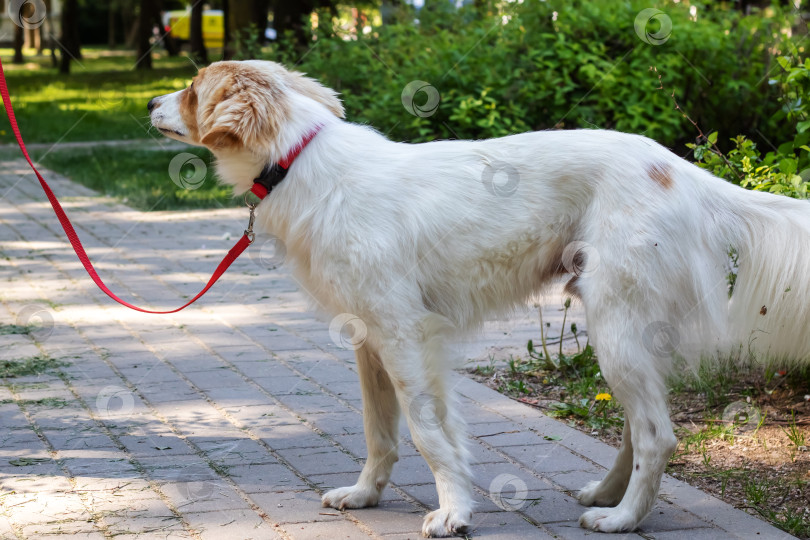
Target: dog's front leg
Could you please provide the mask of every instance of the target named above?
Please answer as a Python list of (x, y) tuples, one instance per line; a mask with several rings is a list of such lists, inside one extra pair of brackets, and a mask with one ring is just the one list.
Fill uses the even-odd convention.
[(364, 429), (368, 453), (368, 457), (356, 485), (334, 489), (322, 495), (322, 502), (324, 506), (340, 509), (349, 508), (360, 508), (377, 505), (382, 491), (388, 482), (394, 464), (397, 460), (399, 407), (394, 388), (389, 377), (383, 368), (379, 358), (368, 343), (356, 350), (356, 357), (362, 392)]
[(427, 514), (423, 523), (422, 534), (427, 537), (439, 537), (454, 536), (466, 533), (471, 525), (473, 504), (471, 474), (463, 419), (458, 414), (455, 403), (446, 387), (447, 374), (442, 364), (444, 359), (437, 353), (432, 353), (422, 344), (415, 344), (407, 349), (400, 350), (394, 359), (383, 357), (383, 361), (395, 386), (400, 405), (406, 417), (413, 441), (433, 472), (436, 484), (440, 508)]

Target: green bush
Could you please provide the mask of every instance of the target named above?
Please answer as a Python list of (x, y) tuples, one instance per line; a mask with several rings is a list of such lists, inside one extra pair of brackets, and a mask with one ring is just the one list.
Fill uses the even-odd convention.
[[(331, 25), (329, 13), (322, 14), (318, 40), (308, 52), (275, 48), (267, 57), (304, 71), (342, 93), (350, 120), (371, 125), (397, 140), (423, 141), (441, 138), (485, 138), (548, 128), (597, 127), (644, 134), (667, 145), (681, 148), (694, 138), (692, 126), (672, 108), (671, 93), (698, 124), (727, 133), (751, 134), (755, 127), (775, 138), (785, 136), (784, 126), (770, 120), (779, 109), (775, 89), (766, 83), (772, 66), (771, 47), (780, 48), (782, 28), (789, 26), (787, 16), (773, 8), (747, 16), (728, 8), (699, 9), (697, 21), (692, 20), (686, 3), (658, 2), (665, 15), (642, 26), (640, 31), (669, 36), (660, 46), (644, 42), (635, 31), (634, 20), (650, 4), (642, 1), (612, 0), (589, 2), (527, 0), (497, 9), (490, 7), (453, 9), (438, 1), (436, 11), (421, 10), (419, 24), (412, 24), (413, 13), (401, 13), (399, 23), (375, 27), (372, 33), (342, 40)], [(412, 81), (424, 81), (437, 89), (442, 101), (434, 115), (418, 116), (407, 112), (401, 101), (402, 91)], [(666, 91), (659, 90), (659, 76), (649, 70), (654, 65), (662, 76)], [(417, 105), (424, 104), (425, 92), (415, 94)], [(671, 34), (661, 25), (663, 19), (671, 21)]]
[(743, 135), (732, 138), (733, 148), (725, 154), (717, 146), (718, 132), (712, 132), (702, 144), (688, 144), (694, 151), (696, 163), (716, 175), (748, 189), (771, 192), (803, 199), (807, 199), (810, 175), (810, 122), (807, 101), (810, 96), (810, 59), (802, 60), (800, 53), (795, 47), (790, 47), (791, 55), (777, 58), (780, 69), (778, 76), (770, 80), (771, 85), (780, 90), (779, 100), (783, 107), (773, 115), (772, 121), (782, 123), (793, 129), (786, 142), (776, 145), (768, 141), (773, 150), (763, 154), (754, 141)]

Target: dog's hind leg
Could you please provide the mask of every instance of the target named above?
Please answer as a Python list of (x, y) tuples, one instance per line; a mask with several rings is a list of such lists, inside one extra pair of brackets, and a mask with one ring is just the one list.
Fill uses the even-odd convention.
[(580, 492), (578, 496), (580, 503), (586, 506), (597, 506), (610, 507), (618, 505), (625, 493), (633, 470), (633, 452), (630, 422), (625, 419), (620, 449), (613, 466), (606, 476), (602, 481), (593, 481), (586, 485)]
[(367, 459), (356, 485), (334, 489), (324, 494), (322, 498), (322, 505), (339, 509), (350, 508), (360, 508), (377, 505), (381, 492), (387, 484), (394, 464), (397, 460), (399, 406), (394, 388), (376, 353), (375, 354), (367, 342), (355, 352), (362, 391), (364, 428), (368, 454)]
[[(667, 462), (677, 444), (671, 425), (667, 406), (665, 381), (657, 363), (659, 359), (638, 340), (633, 338), (639, 331), (632, 328), (633, 321), (625, 321), (630, 325), (616, 328), (614, 322), (608, 322), (601, 333), (597, 324), (595, 335), (600, 356), (600, 367), (615, 396), (624, 406), (632, 448), (632, 471), (625, 493), (618, 505), (613, 508), (594, 508), (584, 513), (580, 519), (580, 524), (589, 529), (606, 532), (618, 532), (634, 530), (653, 507)], [(598, 340), (599, 336), (605, 337), (605, 344)]]

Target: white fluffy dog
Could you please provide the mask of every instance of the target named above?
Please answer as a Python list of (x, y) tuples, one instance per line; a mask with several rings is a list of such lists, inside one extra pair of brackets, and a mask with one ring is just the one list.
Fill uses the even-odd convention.
[[(282, 162), (309, 135), (318, 132), (289, 166), (289, 173), (258, 207), (260, 227), (282, 240), (297, 280), (333, 315), (350, 312), (366, 323), (367, 340), (356, 352), (362, 388), (368, 458), (356, 484), (324, 493), (322, 504), (341, 509), (375, 506), (397, 460), (397, 428), (400, 412), (406, 415), (414, 442), (434, 473), (441, 507), (425, 516), (422, 533), (438, 537), (463, 533), (471, 525), (472, 491), (464, 428), (447, 385), (442, 343), (455, 331), (473, 329), (488, 317), (523, 303), (556, 276), (574, 274), (567, 287), (585, 304), (590, 339), (597, 349), (601, 371), (626, 413), (623, 441), (615, 465), (603, 481), (586, 486), (578, 497), (584, 505), (596, 505), (579, 519), (585, 528), (609, 532), (634, 530), (653, 506), (665, 466), (677, 443), (668, 416), (666, 379), (675, 358), (696, 359), (703, 353), (727, 352), (734, 346), (782, 358), (805, 359), (810, 349), (808, 310), (810, 292), (810, 207), (807, 202), (738, 188), (703, 171), (642, 136), (599, 130), (534, 132), (486, 141), (445, 141), (422, 144), (394, 143), (369, 127), (343, 122), (343, 107), (332, 90), (270, 61), (220, 62), (201, 70), (190, 88), (153, 99), (149, 106), (153, 125), (171, 138), (212, 149), (220, 177), (238, 192), (247, 191), (266, 166)], [(730, 248), (738, 253), (738, 277), (730, 300), (726, 283)], [(427, 405), (438, 415), (429, 425), (421, 420), (420, 410)]]

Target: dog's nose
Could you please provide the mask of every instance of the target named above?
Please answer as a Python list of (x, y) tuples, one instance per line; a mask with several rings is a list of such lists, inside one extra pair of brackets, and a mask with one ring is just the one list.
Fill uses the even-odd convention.
[(157, 105), (156, 98), (151, 98), (147, 105), (147, 108), (150, 113), (155, 107)]

